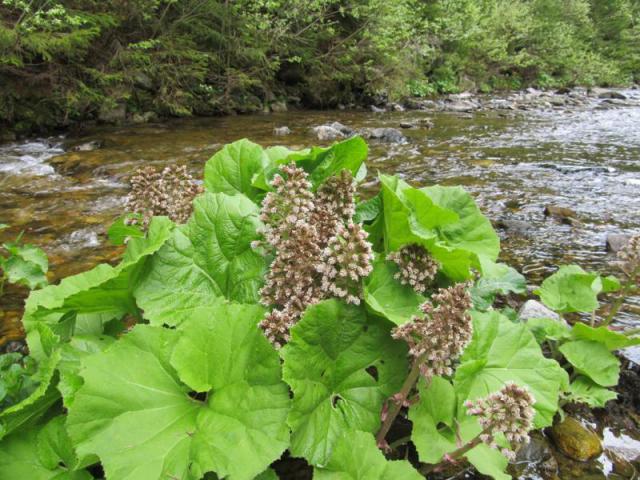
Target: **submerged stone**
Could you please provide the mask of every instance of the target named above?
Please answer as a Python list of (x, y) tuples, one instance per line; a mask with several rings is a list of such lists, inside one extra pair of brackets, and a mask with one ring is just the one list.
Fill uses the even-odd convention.
[(601, 441), (598, 435), (584, 426), (576, 419), (572, 417), (566, 417), (563, 421), (554, 425), (550, 430), (551, 436), (555, 444), (562, 453), (571, 458), (578, 461), (585, 462), (592, 458), (596, 457), (602, 453), (602, 446)]

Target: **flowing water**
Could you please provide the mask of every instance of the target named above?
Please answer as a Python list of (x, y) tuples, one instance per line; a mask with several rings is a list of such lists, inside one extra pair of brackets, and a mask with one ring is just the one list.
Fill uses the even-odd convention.
[[(626, 95), (639, 101), (636, 107), (601, 109), (591, 106), (564, 110), (552, 109), (517, 112), (486, 111), (473, 114), (416, 111), (385, 113), (344, 111), (302, 112), (184, 120), (119, 128), (98, 128), (81, 137), (40, 139), (0, 146), (0, 222), (13, 226), (0, 234), (2, 241), (24, 229), (26, 240), (43, 247), (50, 256), (53, 279), (82, 271), (100, 261), (112, 259), (119, 251), (107, 243), (104, 230), (122, 212), (130, 175), (143, 165), (187, 164), (192, 173), (200, 179), (205, 161), (224, 144), (245, 137), (266, 146), (281, 144), (298, 149), (318, 143), (309, 128), (335, 119), (350, 127), (397, 127), (401, 121), (418, 123), (427, 117), (433, 121), (434, 127), (402, 130), (411, 142), (403, 145), (371, 142), (369, 160), (370, 180), (365, 187), (374, 188), (376, 171), (395, 172), (414, 185), (442, 184), (461, 185), (473, 193), (484, 212), (507, 231), (502, 231), (504, 256), (525, 272), (533, 284), (556, 269), (557, 265), (574, 262), (588, 269), (614, 272), (609, 264), (613, 257), (605, 251), (606, 233), (640, 232), (640, 91), (627, 91)], [(568, 207), (576, 212), (579, 223), (566, 224), (544, 216), (545, 205)], [(73, 145), (94, 140), (104, 143), (102, 148), (92, 151), (70, 151)], [(289, 125), (292, 135), (274, 137), (274, 126)]]
[[(503, 258), (525, 273), (530, 283), (535, 284), (562, 264), (577, 263), (589, 270), (616, 273), (610, 262), (615, 258), (604, 249), (607, 233), (640, 233), (640, 91), (625, 91), (632, 105), (604, 108), (595, 100), (582, 107), (533, 109), (525, 111), (487, 110), (472, 113), (430, 112), (416, 111), (384, 113), (349, 111), (293, 111), (285, 113), (182, 120), (136, 126), (94, 128), (80, 137), (57, 137), (0, 145), (0, 221), (12, 227), (0, 233), (0, 240), (8, 240), (24, 229), (24, 240), (41, 246), (50, 257), (50, 281), (85, 270), (102, 261), (115, 261), (120, 249), (109, 245), (105, 233), (110, 222), (121, 214), (128, 190), (128, 179), (138, 167), (149, 165), (187, 164), (193, 175), (201, 179), (204, 162), (224, 144), (245, 137), (263, 145), (284, 145), (298, 149), (319, 143), (309, 128), (335, 120), (353, 128), (376, 127), (398, 127), (401, 122), (433, 121), (433, 127), (402, 130), (409, 140), (406, 144), (370, 143), (369, 176), (364, 189), (376, 188), (375, 172), (397, 173), (414, 185), (444, 184), (465, 186), (499, 228), (503, 246)], [(16, 337), (24, 291), (13, 288), (1, 299), (0, 320), (5, 341)], [(566, 224), (543, 214), (546, 205), (569, 207), (579, 221)], [(640, 299), (634, 299), (620, 321), (628, 325), (640, 323)], [(103, 147), (93, 151), (72, 151), (73, 146), (87, 141), (100, 141)], [(274, 136), (274, 126), (290, 126), (292, 135)]]

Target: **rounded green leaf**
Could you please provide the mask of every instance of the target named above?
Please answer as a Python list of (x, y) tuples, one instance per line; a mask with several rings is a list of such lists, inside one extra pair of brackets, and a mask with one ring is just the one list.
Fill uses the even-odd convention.
[(360, 431), (351, 431), (343, 434), (336, 442), (330, 459), (324, 467), (314, 469), (314, 479), (319, 480), (421, 480), (424, 479), (407, 460), (388, 461), (377, 447), (373, 435), (369, 433)]
[(194, 311), (192, 320), (184, 323), (179, 331), (139, 325), (105, 351), (84, 358), (80, 372), (84, 382), (77, 392), (69, 413), (68, 427), (82, 460), (94, 454), (99, 456), (108, 478), (129, 479), (199, 478), (210, 470), (223, 477), (251, 480), (278, 458), (288, 445), (288, 430), (286, 420), (290, 402), (286, 385), (281, 381), (279, 358), (256, 325), (262, 313), (258, 307), (227, 306), (214, 309), (204, 308)]
[(260, 145), (255, 144), (247, 139), (242, 139), (225, 146), (210, 158), (205, 165), (204, 178), (204, 183), (207, 190), (212, 193), (224, 193), (229, 195), (244, 194), (253, 201), (257, 200), (260, 190), (252, 186), (253, 177), (269, 165), (270, 161), (268, 156)]
[(472, 341), (466, 349), (455, 374), (454, 383), (460, 406), (464, 401), (486, 396), (497, 391), (508, 381), (528, 387), (536, 401), (534, 407), (536, 411), (535, 426), (541, 428), (550, 425), (557, 410), (559, 393), (568, 387), (568, 375), (555, 360), (545, 358), (533, 334), (521, 323), (514, 323), (497, 312), (492, 311), (486, 313), (472, 312), (474, 332)]
[(303, 456), (313, 465), (322, 465), (328, 461), (335, 441), (347, 431), (355, 429), (373, 433), (379, 428), (381, 408), (384, 400), (398, 391), (407, 372), (406, 349), (404, 345), (390, 339), (389, 328), (378, 319), (367, 317), (364, 308), (346, 304), (336, 300), (327, 300), (309, 308), (301, 320), (291, 331), (292, 337), (290, 342), (283, 350), (285, 380), (290, 385), (294, 395), (292, 407), (288, 422), (292, 430), (291, 451), (294, 456)]
[(399, 268), (392, 262), (386, 261), (381, 257), (373, 263), (373, 270), (364, 283), (364, 301), (373, 312), (386, 318), (395, 324), (400, 325), (411, 320), (413, 316), (418, 315), (420, 306), (426, 298), (419, 294), (412, 288), (402, 284), (393, 277)]
[(558, 312), (591, 312), (597, 309), (599, 305), (597, 296), (602, 290), (602, 281), (598, 275), (586, 272), (577, 265), (561, 266), (558, 271), (544, 280), (540, 288), (533, 293), (540, 296), (542, 302), (548, 307)]
[(245, 303), (257, 303), (266, 267), (265, 259), (251, 248), (251, 242), (258, 239), (257, 229), (261, 226), (258, 207), (243, 195), (230, 196), (222, 193), (205, 193), (194, 200), (194, 211), (192, 217), (186, 225), (175, 229), (172, 239), (151, 259), (144, 275), (135, 291), (138, 304), (144, 311), (144, 316), (156, 325), (177, 325), (189, 317), (194, 308), (216, 305), (222, 298)]
[(592, 380), (597, 384), (604, 387), (617, 385), (619, 376), (620, 366), (620, 362), (608, 349), (603, 343), (587, 340), (578, 340), (564, 343), (559, 348), (560, 351), (567, 360), (578, 372), (586, 376)]

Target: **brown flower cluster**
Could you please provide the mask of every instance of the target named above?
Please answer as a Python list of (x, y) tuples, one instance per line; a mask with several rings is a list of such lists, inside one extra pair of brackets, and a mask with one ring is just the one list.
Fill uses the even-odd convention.
[(367, 240), (368, 234), (359, 223), (350, 223), (345, 226), (339, 223), (336, 234), (330, 239), (323, 253), (323, 262), (316, 264), (316, 270), (322, 274), (321, 283), (322, 291), (327, 292), (336, 297), (345, 299), (345, 301), (356, 305), (360, 303), (360, 280), (371, 274), (373, 257), (370, 244)]
[(172, 165), (164, 168), (161, 172), (152, 167), (145, 167), (137, 170), (130, 181), (132, 191), (128, 194), (126, 205), (127, 211), (142, 215), (142, 224), (146, 227), (153, 216), (166, 216), (176, 223), (185, 223), (191, 215), (193, 207), (192, 205), (193, 199), (203, 191), (202, 186), (197, 184), (193, 177), (189, 175), (185, 166)]
[[(525, 443), (529, 440), (528, 432), (532, 429), (535, 413), (533, 406), (535, 399), (528, 389), (509, 382), (499, 391), (477, 400), (465, 402), (468, 414), (478, 416), (478, 420), (483, 429), (480, 435), (480, 440), (493, 448), (499, 449), (494, 437), (499, 433), (503, 433), (506, 439), (511, 445)], [(502, 448), (502, 453), (510, 459), (516, 458), (512, 449)]]
[(276, 176), (272, 182), (275, 191), (268, 193), (263, 202), (261, 218), (265, 225), (263, 234), (266, 245), (275, 255), (261, 292), (261, 303), (273, 309), (261, 323), (266, 336), (278, 348), (289, 340), (289, 330), (300, 318), (307, 307), (332, 296), (342, 298), (351, 303), (359, 303), (361, 294), (360, 280), (371, 272), (372, 248), (366, 240), (367, 234), (359, 224), (352, 224), (351, 219), (355, 210), (354, 201), (355, 186), (350, 172), (344, 170), (339, 176), (328, 179), (314, 196), (306, 172), (293, 164), (281, 168), (281, 174)]
[(439, 269), (439, 264), (435, 261), (424, 247), (417, 245), (409, 245), (387, 255), (387, 260), (393, 261), (399, 267), (399, 271), (393, 276), (404, 285), (410, 286), (419, 293), (424, 293), (435, 277)]
[(618, 254), (618, 258), (621, 262), (621, 267), (623, 271), (629, 278), (633, 282), (640, 288), (640, 235), (635, 235), (630, 240), (625, 247), (620, 250)]
[(412, 321), (395, 328), (392, 332), (393, 338), (406, 341), (410, 348), (409, 353), (415, 360), (420, 362), (420, 370), (422, 375), (428, 379), (434, 376), (453, 374), (453, 363), (461, 354), (472, 338), (472, 322), (470, 316), (467, 312), (472, 306), (472, 301), (466, 283), (460, 283), (445, 289), (441, 289), (432, 297), (432, 301), (424, 303), (421, 307), (424, 315), (420, 317), (414, 317)]

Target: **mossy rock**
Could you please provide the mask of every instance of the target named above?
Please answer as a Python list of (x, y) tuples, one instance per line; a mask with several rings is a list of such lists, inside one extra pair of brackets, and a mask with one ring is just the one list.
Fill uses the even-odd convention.
[(584, 462), (601, 454), (602, 450), (601, 440), (598, 435), (585, 427), (577, 420), (571, 417), (567, 417), (561, 422), (554, 425), (551, 429), (550, 433), (555, 444), (562, 453), (575, 460)]

